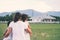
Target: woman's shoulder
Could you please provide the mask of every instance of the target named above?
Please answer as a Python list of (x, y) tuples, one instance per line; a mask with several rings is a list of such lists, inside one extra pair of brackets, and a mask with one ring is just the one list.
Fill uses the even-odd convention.
[(11, 21), (9, 25), (13, 25), (14, 23), (14, 21)]
[(11, 21), (9, 25), (9, 27), (12, 27), (14, 23), (14, 21)]
[(14, 23), (14, 21), (9, 22), (12, 23)]

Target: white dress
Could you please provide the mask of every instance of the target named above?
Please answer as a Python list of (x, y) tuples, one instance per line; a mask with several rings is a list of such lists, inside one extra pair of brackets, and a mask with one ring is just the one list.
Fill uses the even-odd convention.
[[(25, 31), (25, 36), (26, 40), (30, 40), (30, 34)], [(28, 21), (23, 22), (25, 23), (28, 28), (29, 23), (28, 22)]]
[(15, 23), (12, 21), (9, 26), (10, 27), (12, 28), (12, 34), (13, 32), (12, 40), (26, 40), (24, 32), (26, 31), (24, 30), (28, 28), (27, 27), (22, 21), (19, 21)]

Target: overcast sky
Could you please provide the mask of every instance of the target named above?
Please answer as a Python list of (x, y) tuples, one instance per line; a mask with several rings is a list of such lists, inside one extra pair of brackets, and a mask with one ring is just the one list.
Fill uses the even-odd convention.
[(37, 11), (43, 12), (52, 11), (60, 11), (60, 0), (0, 0), (0, 12), (6, 12), (19, 10), (32, 9), (36, 10)]

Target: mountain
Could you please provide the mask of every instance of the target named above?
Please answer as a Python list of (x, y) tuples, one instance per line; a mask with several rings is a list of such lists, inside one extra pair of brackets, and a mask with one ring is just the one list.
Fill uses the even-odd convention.
[[(50, 11), (46, 13), (42, 13), (32, 9), (28, 9), (24, 10), (16, 10), (15, 12), (25, 13), (26, 14), (33, 17), (38, 16), (42, 16), (51, 15), (56, 16), (60, 16), (60, 11)], [(0, 13), (0, 17), (1, 16), (11, 15), (13, 13), (11, 12), (2, 12), (4, 13)]]
[(2, 12), (4, 13), (0, 13), (0, 17), (1, 16), (11, 15), (13, 13), (9, 12)]
[(33, 17), (34, 16), (41, 16), (42, 14), (42, 13), (35, 10), (29, 9), (25, 10), (20, 11), (23, 13), (29, 14), (28, 15)]
[[(43, 13), (30, 9), (26, 9), (28, 10), (18, 10), (14, 12), (17, 12), (24, 13), (30, 16), (41, 16), (42, 14)], [(11, 12), (2, 12), (4, 13), (0, 13), (0, 16), (11, 15), (13, 13)]]
[(60, 11), (50, 11), (49, 10), (48, 15), (59, 16), (60, 18)]

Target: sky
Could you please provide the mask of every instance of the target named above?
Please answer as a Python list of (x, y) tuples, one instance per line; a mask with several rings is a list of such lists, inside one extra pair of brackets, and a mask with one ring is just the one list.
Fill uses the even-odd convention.
[(33, 9), (37, 11), (43, 12), (52, 11), (60, 11), (60, 0), (0, 0), (0, 12), (9, 12), (13, 11), (20, 10)]

